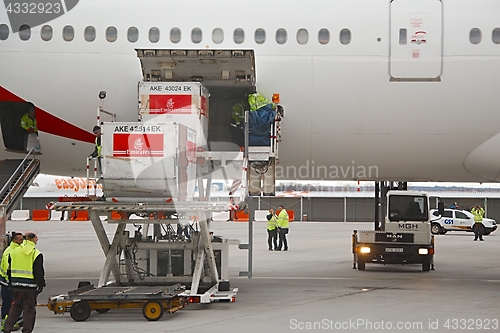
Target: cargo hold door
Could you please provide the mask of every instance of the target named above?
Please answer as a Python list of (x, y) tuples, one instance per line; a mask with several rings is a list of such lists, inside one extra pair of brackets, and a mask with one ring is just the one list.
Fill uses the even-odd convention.
[(255, 65), (254, 52), (251, 50), (197, 50), (151, 49), (136, 49), (137, 55), (141, 62), (144, 82), (202, 82), (204, 86), (209, 89), (214, 86), (239, 87), (255, 88)]
[(442, 72), (442, 0), (391, 0), (390, 5), (390, 81), (440, 81)]

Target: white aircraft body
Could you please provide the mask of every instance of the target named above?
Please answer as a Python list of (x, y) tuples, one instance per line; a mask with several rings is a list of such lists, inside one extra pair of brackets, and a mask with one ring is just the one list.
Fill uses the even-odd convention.
[(40, 174), (39, 174), (28, 189), (24, 197), (28, 198), (35, 197), (33, 198), (48, 197), (52, 198), (59, 197), (82, 197), (90, 195), (102, 196), (102, 187), (100, 184), (96, 184), (94, 180), (88, 180), (84, 177), (68, 177)]
[[(496, 0), (316, 0), (310, 2), (291, 0), (261, 1), (220, 0), (216, 1), (190, 0), (177, 1), (83, 0), (65, 14), (45, 23), (30, 27), (29, 31), (10, 26), (8, 12), (0, 8), (0, 113), (13, 107), (14, 102), (32, 102), (36, 107), (42, 155), (39, 156), (44, 173), (79, 176), (84, 173), (86, 157), (93, 151), (92, 127), (97, 123), (98, 91), (106, 91), (105, 109), (117, 113), (117, 121), (137, 121), (138, 83), (144, 78), (136, 50), (198, 51), (223, 50), (254, 51), (256, 85), (258, 91), (269, 98), (277, 92), (285, 111), (277, 179), (442, 181), (459, 182), (491, 182), (500, 180), (500, 3)], [(217, 119), (220, 129), (230, 124), (230, 107), (225, 118)], [(19, 158), (20, 154), (1, 149), (0, 158)], [(175, 81), (163, 69), (158, 80)], [(199, 63), (210, 63), (207, 59), (200, 59)]]

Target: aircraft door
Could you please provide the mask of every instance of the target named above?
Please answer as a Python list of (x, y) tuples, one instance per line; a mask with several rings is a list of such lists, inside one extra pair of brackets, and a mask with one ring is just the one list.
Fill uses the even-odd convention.
[(390, 5), (390, 81), (441, 81), (440, 77), (442, 69), (442, 0), (391, 0)]

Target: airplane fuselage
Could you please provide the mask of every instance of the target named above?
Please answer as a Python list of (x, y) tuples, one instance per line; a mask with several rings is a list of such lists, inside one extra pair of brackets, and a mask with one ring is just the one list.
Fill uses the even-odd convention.
[[(108, 91), (104, 108), (116, 113), (119, 121), (137, 121), (137, 86), (143, 77), (135, 49), (199, 50), (254, 50), (255, 56), (256, 88), (267, 97), (278, 92), (286, 110), (277, 176), (281, 179), (446, 181), (485, 182), (499, 180), (500, 164), (499, 144), (500, 121), (498, 88), (500, 80), (500, 2), (491, 0), (470, 1), (400, 0), (288, 1), (255, 1), (249, 6), (248, 2), (229, 0), (210, 2), (198, 0), (178, 1), (107, 1), (83, 0), (64, 15), (30, 29), (30, 39), (24, 40), (10, 29), (7, 37), (0, 41), (0, 101), (12, 101), (12, 95), (34, 103), (39, 109), (89, 133), (96, 122), (99, 90)], [(54, 129), (46, 124), (47, 132), (40, 126), (42, 172), (77, 176), (85, 170), (85, 159), (92, 151), (92, 135)], [(0, 13), (0, 25), (9, 25), (7, 14), (3, 9)], [(1, 150), (0, 158), (18, 157), (17, 154)], [(95, 40), (87, 41), (91, 36), (87, 27), (95, 27)], [(48, 32), (44, 26), (51, 26), (53, 36), (45, 42)]]

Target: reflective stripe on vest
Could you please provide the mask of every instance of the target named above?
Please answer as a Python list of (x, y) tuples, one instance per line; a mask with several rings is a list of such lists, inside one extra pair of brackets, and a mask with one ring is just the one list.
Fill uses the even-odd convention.
[(31, 246), (35, 245), (28, 244), (24, 244), (24, 245), (12, 251), (10, 255), (11, 259), (11, 282), (12, 286), (25, 287), (31, 287), (36, 288), (37, 286), (34, 279), (33, 266), (34, 261), (41, 252), (35, 248), (27, 255), (23, 250), (24, 246)]
[(234, 127), (244, 121), (244, 116), (245, 108), (243, 104), (244, 103), (238, 103), (233, 106), (233, 107), (231, 123)]
[(250, 111), (254, 111), (261, 108), (262, 107), (267, 105), (271, 103), (262, 95), (258, 93), (256, 93), (248, 96), (248, 100)]

